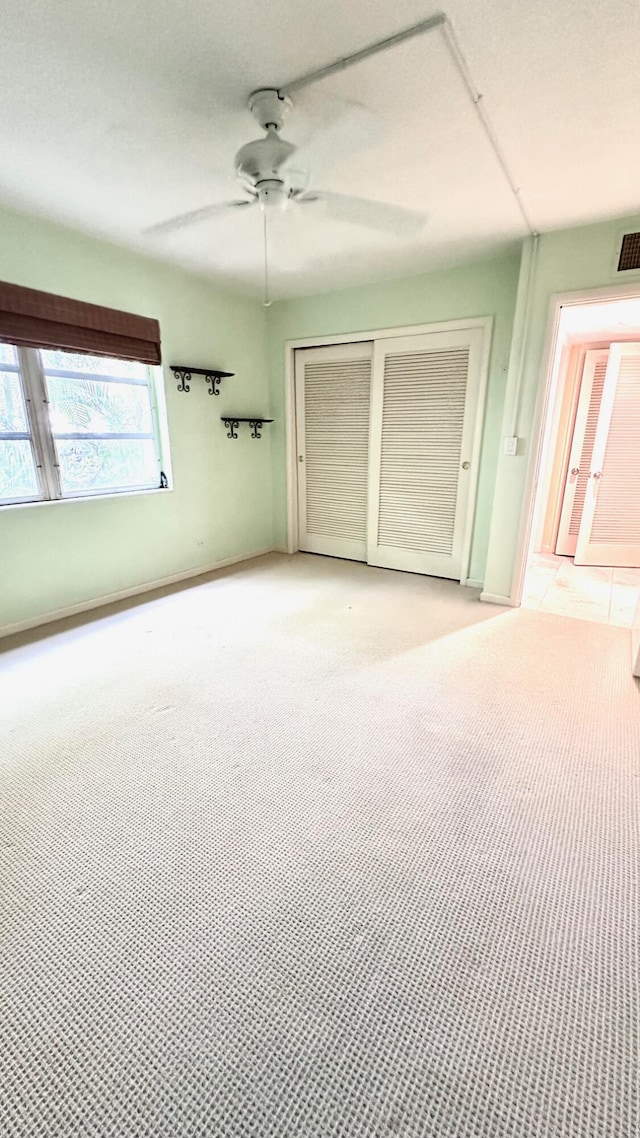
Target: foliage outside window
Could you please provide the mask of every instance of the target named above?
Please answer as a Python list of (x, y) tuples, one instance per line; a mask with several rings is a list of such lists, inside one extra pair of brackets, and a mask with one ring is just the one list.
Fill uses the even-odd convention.
[(81, 354), (0, 344), (0, 503), (5, 504), (151, 489), (160, 485), (160, 459), (151, 372), (146, 364)]

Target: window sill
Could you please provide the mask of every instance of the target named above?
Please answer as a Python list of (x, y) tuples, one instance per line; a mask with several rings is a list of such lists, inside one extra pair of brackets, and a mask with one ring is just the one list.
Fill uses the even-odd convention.
[(82, 495), (57, 499), (51, 499), (12, 503), (8, 502), (0, 505), (0, 512), (7, 510), (18, 510), (29, 509), (47, 506), (56, 506), (99, 501), (124, 499), (154, 495), (166, 495), (173, 492), (174, 487), (170, 486), (165, 488), (155, 487), (144, 489), (88, 495)]

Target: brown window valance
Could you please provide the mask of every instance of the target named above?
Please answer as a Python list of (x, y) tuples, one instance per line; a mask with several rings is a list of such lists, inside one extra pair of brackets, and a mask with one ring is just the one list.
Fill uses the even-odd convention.
[(31, 289), (0, 281), (0, 341), (7, 342), (23, 347), (53, 348), (155, 364), (161, 363), (160, 328), (157, 320)]

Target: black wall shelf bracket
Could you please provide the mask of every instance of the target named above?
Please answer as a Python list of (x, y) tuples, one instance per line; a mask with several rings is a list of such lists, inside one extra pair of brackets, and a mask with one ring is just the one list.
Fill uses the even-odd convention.
[(194, 375), (200, 375), (205, 377), (206, 382), (210, 385), (208, 389), (208, 394), (218, 396), (220, 393), (219, 389), (222, 378), (232, 377), (235, 373), (231, 373), (211, 368), (203, 368), (191, 367), (184, 365), (170, 365), (170, 369), (178, 381), (177, 390), (181, 392), (189, 392), (191, 380)]
[(226, 417), (222, 416), (221, 420), (227, 428), (227, 437), (231, 439), (238, 439), (237, 429), (240, 423), (248, 423), (251, 429), (251, 438), (258, 439), (262, 437), (261, 430), (264, 424), (273, 422), (272, 419), (255, 416), (251, 417)]

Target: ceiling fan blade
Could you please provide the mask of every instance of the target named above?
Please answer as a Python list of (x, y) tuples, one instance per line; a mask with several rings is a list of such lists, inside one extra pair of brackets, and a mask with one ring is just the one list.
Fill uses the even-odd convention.
[(256, 205), (255, 199), (243, 199), (227, 202), (215, 203), (175, 217), (147, 228), (143, 231), (145, 235), (161, 236), (209, 219), (226, 210)]
[(295, 199), (302, 204), (315, 201), (324, 203), (327, 213), (337, 220), (406, 237), (416, 234), (425, 226), (427, 218), (425, 214), (387, 203), (330, 192), (317, 192), (313, 191)]
[[(379, 123), (373, 112), (363, 105), (353, 102), (324, 101), (320, 106), (320, 111), (310, 115), (312, 133), (308, 140), (302, 142), (285, 162), (282, 169), (288, 173), (328, 167), (373, 144), (380, 135)], [(314, 128), (314, 118), (318, 125)], [(327, 106), (330, 111), (327, 118)]]

